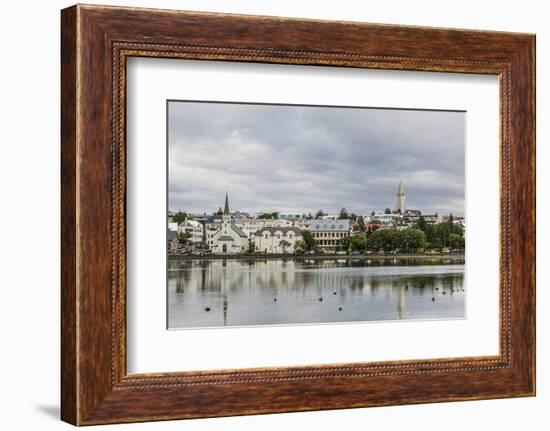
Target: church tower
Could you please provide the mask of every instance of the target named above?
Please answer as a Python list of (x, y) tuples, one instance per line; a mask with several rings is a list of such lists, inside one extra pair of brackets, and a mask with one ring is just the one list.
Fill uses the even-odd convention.
[(400, 181), (398, 187), (397, 194), (396, 207), (396, 211), (402, 214), (404, 214), (405, 210), (405, 196), (404, 187), (402, 181)]
[(230, 224), (230, 215), (228, 199), (228, 193), (226, 192), (225, 202), (223, 214), (222, 219), (222, 223), (227, 226), (228, 225)]

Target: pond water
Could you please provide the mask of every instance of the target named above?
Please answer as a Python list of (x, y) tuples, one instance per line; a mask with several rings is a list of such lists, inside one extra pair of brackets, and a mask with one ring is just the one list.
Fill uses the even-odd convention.
[(354, 259), (278, 259), (252, 260), (240, 259), (168, 260), (168, 327), (172, 329), (185, 328), (259, 325), (276, 325), (423, 319), (452, 319), (465, 317), (464, 259), (457, 257), (444, 258), (375, 258), (366, 260)]

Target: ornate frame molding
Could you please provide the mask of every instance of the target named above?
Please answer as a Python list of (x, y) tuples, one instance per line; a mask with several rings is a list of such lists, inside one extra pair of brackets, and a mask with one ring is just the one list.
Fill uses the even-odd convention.
[[(534, 36), (528, 35), (254, 17), (79, 5), (62, 11), (62, 257), (63, 261), (62, 294), (62, 419), (74, 424), (89, 424), (337, 408), (534, 395), (534, 279), (534, 197)], [(126, 375), (126, 285), (125, 240), (126, 158), (126, 59), (132, 56), (369, 68), (493, 74), (500, 76), (501, 130), (501, 208), (500, 355), (493, 357), (444, 358), (435, 360), (341, 364), (320, 366)], [(531, 215), (522, 226), (515, 225), (519, 209)], [(321, 42), (300, 42), (310, 34), (317, 35)], [(263, 400), (250, 396), (252, 391), (263, 394)], [(270, 30), (257, 36), (255, 30), (266, 27)], [(305, 400), (298, 395), (306, 391), (311, 395)], [(204, 407), (205, 400), (218, 400)], [(96, 228), (86, 223), (96, 219)]]

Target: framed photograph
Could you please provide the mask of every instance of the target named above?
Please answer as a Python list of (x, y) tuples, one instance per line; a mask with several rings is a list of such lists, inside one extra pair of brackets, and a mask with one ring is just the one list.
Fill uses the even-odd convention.
[(62, 10), (62, 401), (62, 420), (83, 425), (528, 396), (535, 395), (535, 35), (81, 5)]

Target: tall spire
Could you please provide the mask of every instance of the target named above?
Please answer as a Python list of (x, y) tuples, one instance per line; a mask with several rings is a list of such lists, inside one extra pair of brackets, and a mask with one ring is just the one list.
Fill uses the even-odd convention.
[(224, 211), (224, 215), (230, 215), (229, 208), (228, 198), (228, 194), (226, 191), (225, 204)]
[(398, 187), (397, 195), (399, 196), (400, 195), (404, 195), (404, 189), (402, 181), (400, 181)]
[(405, 196), (404, 187), (402, 181), (400, 181), (398, 186), (396, 204), (396, 211), (402, 214), (405, 212)]

